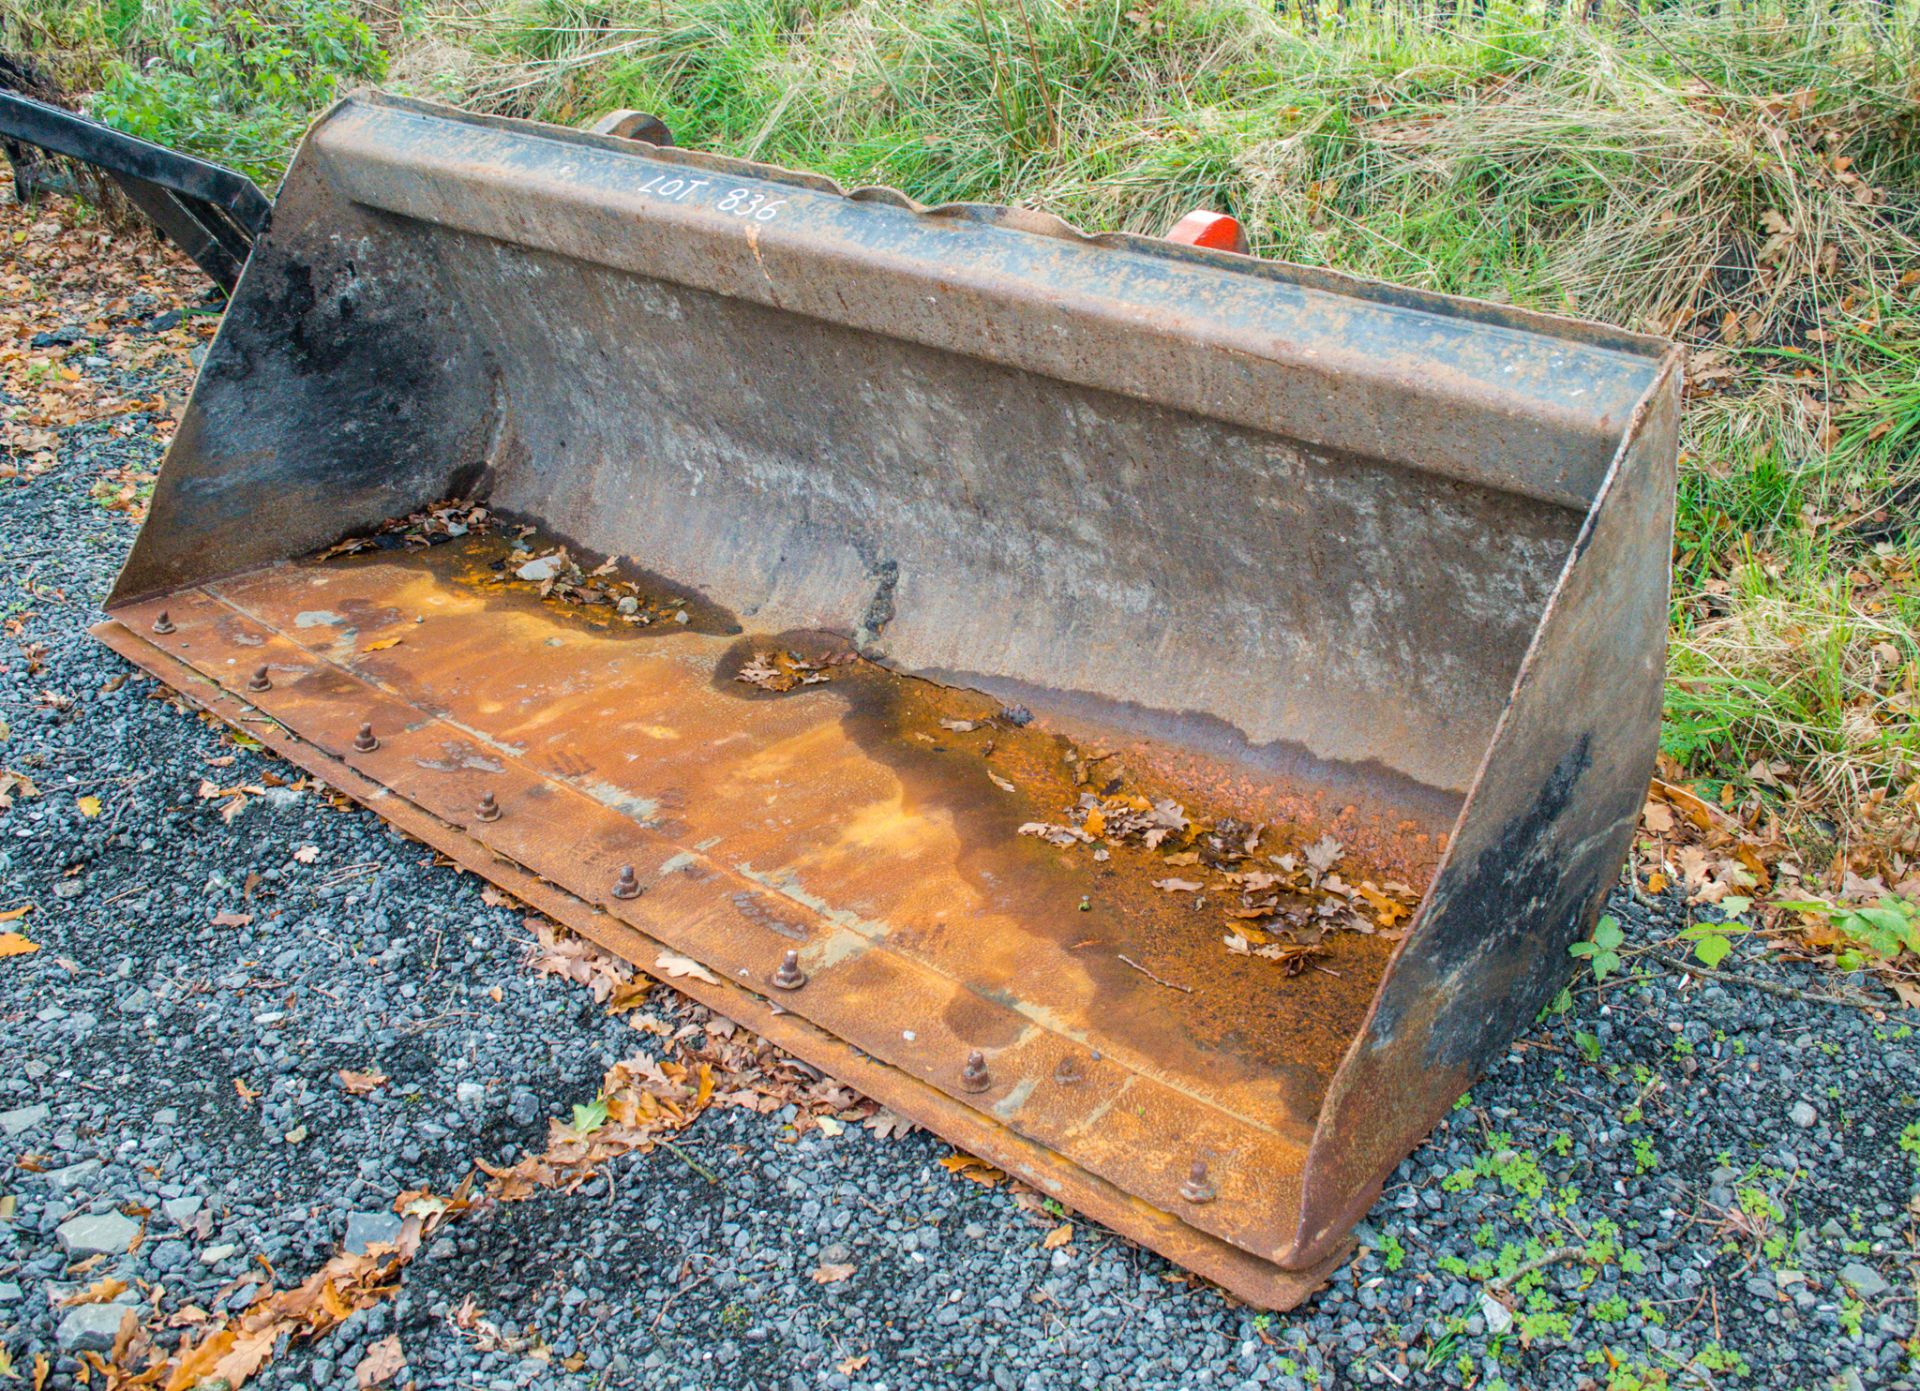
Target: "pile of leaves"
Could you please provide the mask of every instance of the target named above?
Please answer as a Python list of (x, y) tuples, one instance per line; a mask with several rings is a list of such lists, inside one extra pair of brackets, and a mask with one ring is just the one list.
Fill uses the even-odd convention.
[(858, 659), (854, 653), (846, 652), (821, 662), (811, 661), (790, 650), (782, 649), (757, 650), (735, 675), (734, 680), (776, 693), (783, 693), (801, 686), (823, 684), (832, 678), (832, 669)]
[[(400, 1194), (393, 1207), (403, 1218), (401, 1230), (392, 1242), (370, 1244), (364, 1253), (339, 1252), (299, 1285), (275, 1291), (270, 1274), (249, 1270), (213, 1301), (216, 1310), (227, 1310), (250, 1284), (254, 1293), (239, 1314), (211, 1313), (191, 1305), (179, 1310), (166, 1322), (185, 1331), (171, 1350), (161, 1347), (165, 1331), (148, 1328), (131, 1316), (124, 1320), (111, 1356), (96, 1365), (109, 1386), (183, 1388), (219, 1384), (236, 1391), (273, 1357), (282, 1340), (309, 1341), (398, 1292), (402, 1271), (437, 1227), (471, 1207), (468, 1181), (450, 1197), (418, 1190)], [(385, 1383), (404, 1365), (396, 1337), (375, 1344), (357, 1370), (362, 1387)]]
[(650, 1153), (663, 1138), (690, 1125), (714, 1098), (715, 1072), (708, 1062), (671, 1058), (657, 1062), (644, 1056), (618, 1062), (606, 1071), (599, 1094), (590, 1103), (574, 1106), (571, 1121), (552, 1119), (546, 1149), (503, 1168), (476, 1161), (489, 1178), (488, 1194), (501, 1201), (521, 1201), (542, 1190), (572, 1192), (599, 1174), (608, 1163), (625, 1155)]
[(1113, 849), (1124, 845), (1156, 854), (1172, 873), (1152, 883), (1165, 892), (1192, 895), (1195, 909), (1217, 908), (1226, 918), (1225, 948), (1232, 954), (1255, 956), (1281, 963), (1289, 976), (1304, 968), (1328, 934), (1339, 930), (1399, 937), (1421, 896), (1414, 887), (1396, 880), (1350, 882), (1336, 870), (1347, 854), (1339, 841), (1326, 835), (1291, 852), (1261, 854), (1270, 829), (1229, 816), (1198, 823), (1176, 799), (1123, 792), (1110, 781), (1103, 792), (1082, 791), (1062, 822), (1026, 822), (1017, 831), (1063, 848), (1091, 847), (1095, 862), (1109, 861)]
[[(650, 593), (643, 585), (620, 574), (618, 557), (610, 557), (587, 570), (564, 547), (538, 541), (534, 526), (515, 527), (504, 555), (492, 562), (494, 584), (527, 584), (542, 598), (601, 611), (594, 618), (639, 627), (662, 623), (688, 624), (691, 620), (686, 598)], [(470, 498), (440, 501), (416, 512), (384, 522), (371, 532), (343, 539), (320, 553), (321, 559), (385, 550), (420, 550), (467, 538), (484, 537), (498, 533), (501, 520), (483, 503)]]
[(650, 594), (643, 586), (618, 574), (618, 559), (611, 556), (590, 570), (583, 569), (564, 546), (542, 547), (532, 541), (532, 529), (522, 527), (501, 571), (502, 583), (507, 576), (535, 586), (540, 597), (580, 606), (611, 606), (615, 620), (633, 626), (649, 626), (656, 623), (687, 624), (691, 619), (684, 598)]
[[(127, 436), (148, 428), (163, 443), (170, 441), (193, 369), (189, 354), (214, 330), (213, 317), (190, 312), (201, 290), (197, 270), (141, 230), (122, 232), (83, 217), (68, 203), (25, 208), (9, 199), (0, 200), (0, 237), (9, 247), (0, 269), (0, 486), (37, 477), (53, 466), (60, 430), (87, 422), (112, 420), (111, 433)], [(89, 493), (102, 508), (141, 522), (155, 474), (149, 469), (116, 465), (101, 472)], [(81, 370), (81, 358), (100, 358), (118, 370), (159, 371), (161, 390), (153, 396), (125, 396), (101, 383), (99, 369)]]
[[(660, 1100), (685, 1108), (686, 1077), (695, 1077), (691, 1096), (701, 1097), (700, 1071), (711, 1083), (701, 1105), (730, 1106), (766, 1114), (791, 1106), (796, 1110), (795, 1135), (816, 1129), (831, 1134), (858, 1123), (884, 1138), (909, 1132), (914, 1126), (865, 1096), (783, 1052), (762, 1037), (643, 976), (628, 962), (534, 914), (524, 920), (532, 939), (527, 964), (537, 972), (560, 976), (587, 990), (610, 1014), (623, 1015), (637, 1032), (659, 1039), (672, 1052), (679, 1079), (662, 1064), (669, 1090)], [(666, 978), (694, 977), (716, 984), (719, 980), (690, 958), (663, 952), (654, 964), (654, 974)], [(593, 1121), (593, 1111), (577, 1107), (573, 1130)], [(555, 1179), (564, 1181), (571, 1171), (566, 1165), (550, 1166)], [(622, 1076), (619, 1090), (630, 1093), (636, 1082)], [(555, 1137), (567, 1144), (572, 1138), (556, 1130)]]
[(1783, 830), (1777, 799), (1762, 792), (1768, 781), (1790, 779), (1792, 769), (1756, 767), (1753, 786), (1741, 794), (1728, 782), (1713, 799), (1682, 782), (1679, 766), (1664, 756), (1642, 813), (1633, 866), (1636, 878), (1648, 894), (1679, 893), (1689, 905), (1718, 910), (1720, 921), (1702, 920), (1683, 933), (1705, 965), (1718, 965), (1734, 935), (1757, 931), (1778, 951), (1845, 971), (1870, 970), (1908, 1007), (1920, 1006), (1920, 869), (1894, 851), (1885, 873), (1858, 874), (1843, 851), (1828, 865), (1807, 864)]
[(485, 506), (468, 499), (450, 499), (436, 502), (416, 512), (386, 521), (368, 533), (345, 538), (321, 552), (322, 559), (374, 550), (424, 549), (470, 535), (486, 535), (494, 530), (494, 516)]

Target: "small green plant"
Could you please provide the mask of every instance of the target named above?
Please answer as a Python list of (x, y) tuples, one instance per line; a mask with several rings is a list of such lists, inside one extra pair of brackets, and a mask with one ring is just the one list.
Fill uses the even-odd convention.
[(1716, 967), (1732, 950), (1733, 938), (1751, 931), (1750, 925), (1737, 920), (1736, 914), (1745, 912), (1751, 905), (1751, 900), (1743, 897), (1727, 896), (1719, 905), (1729, 918), (1721, 922), (1696, 922), (1678, 935), (1693, 944), (1693, 954), (1702, 964), (1710, 968)]
[(1853, 1340), (1859, 1340), (1863, 1335), (1863, 1328), (1865, 1305), (1863, 1301), (1849, 1294), (1843, 1296), (1840, 1307), (1836, 1316), (1841, 1327)]
[(1821, 900), (1780, 901), (1776, 906), (1795, 912), (1825, 918), (1847, 941), (1835, 954), (1836, 962), (1845, 970), (1860, 969), (1874, 962), (1891, 963), (1904, 951), (1920, 954), (1920, 906), (1901, 897), (1886, 895), (1875, 906), (1838, 905)]
[(1707, 1343), (1694, 1359), (1698, 1366), (1710, 1372), (1731, 1372), (1737, 1376), (1744, 1377), (1750, 1375), (1750, 1365), (1742, 1354), (1715, 1343)]
[(1899, 1139), (1899, 1148), (1909, 1156), (1918, 1174), (1920, 1172), (1920, 1121), (1916, 1121), (1905, 1127)]
[(1397, 1272), (1403, 1267), (1406, 1257), (1405, 1248), (1396, 1235), (1390, 1232), (1386, 1232), (1381, 1235), (1380, 1248), (1384, 1266), (1390, 1272)]
[(1583, 1031), (1574, 1033), (1574, 1043), (1586, 1062), (1597, 1066), (1601, 1060), (1601, 1045), (1597, 1035)]
[(1618, 950), (1624, 941), (1624, 935), (1616, 919), (1610, 914), (1601, 917), (1590, 940), (1574, 943), (1569, 949), (1572, 955), (1589, 962), (1596, 982), (1605, 980), (1607, 976), (1618, 970), (1621, 960)]
[(1641, 1136), (1631, 1142), (1635, 1160), (1636, 1173), (1643, 1175), (1658, 1169), (1660, 1160), (1659, 1155), (1652, 1142)]

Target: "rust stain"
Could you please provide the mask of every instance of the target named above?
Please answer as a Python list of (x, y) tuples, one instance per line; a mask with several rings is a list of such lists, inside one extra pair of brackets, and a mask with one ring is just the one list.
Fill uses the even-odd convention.
[[(1227, 951), (1220, 907), (1160, 888), (1170, 850), (1113, 840), (1060, 848), (1018, 832), (1027, 821), (1063, 819), (1087, 790), (1180, 801), (1197, 828), (1246, 813), (1257, 799), (1214, 804), (1206, 789), (1162, 779), (1145, 744), (1004, 713), (986, 696), (891, 673), (827, 634), (752, 634), (712, 608), (686, 623), (624, 624), (610, 603), (571, 603), (512, 576), (501, 537), (476, 536), (418, 551), (383, 551), (282, 565), (207, 586), (204, 609), (169, 599), (181, 620), (167, 650), (235, 690), (264, 654), (277, 673), (272, 691), (247, 696), (296, 732), (511, 858), (600, 898), (603, 911), (684, 934), (677, 945), (729, 979), (761, 983), (786, 949), (797, 948), (811, 982), (782, 1003), (864, 1051), (954, 1095), (968, 1050), (986, 1051), (995, 1081), (978, 1103), (1014, 1131), (1059, 1148), (1065, 1161), (1160, 1203), (1176, 1206), (1187, 1147), (1206, 1148), (1231, 1202), (1208, 1203), (1188, 1220), (1252, 1250), (1277, 1248), (1298, 1212), (1299, 1178), (1320, 1102), (1393, 950), (1387, 937), (1330, 932), (1311, 970), (1290, 976), (1275, 963)], [(791, 653), (826, 679), (769, 692), (735, 678), (758, 651)], [(1261, 853), (1298, 850), (1326, 828), (1267, 816)], [(635, 865), (640, 896), (625, 901), (609, 892), (622, 866)], [(373, 723), (381, 748), (354, 752), (360, 723)], [(1385, 877), (1389, 870), (1350, 858), (1347, 873)]]
[[(1289, 979), (1273, 963), (1228, 952), (1221, 908), (1153, 885), (1187, 872), (1135, 843), (1059, 848), (1017, 832), (1027, 821), (1059, 822), (1088, 788), (1177, 800), (1198, 826), (1230, 816), (1263, 824), (1262, 854), (1300, 849), (1332, 828), (1288, 817), (1313, 801), (1201, 756), (1075, 725), (1072, 738), (1041, 713), (1024, 726), (1005, 719), (989, 697), (897, 674), (857, 656), (844, 638), (816, 632), (740, 633), (737, 620), (709, 607), (697, 623), (624, 626), (609, 603), (572, 603), (513, 578), (501, 537), (476, 536), (421, 551), (368, 553), (222, 587), (245, 607), (273, 587), (337, 589), (362, 576), (372, 589), (326, 601), (357, 618), (354, 667), (611, 804), (674, 808), (645, 819), (682, 844), (698, 841), (769, 891), (830, 918), (869, 922), (890, 947), (933, 965), (967, 987), (950, 1005), (956, 1032), (989, 1041), (973, 996), (1017, 1004), (1076, 1037), (1102, 1036), (1107, 1051), (1244, 1113), (1305, 1130), (1392, 954), (1388, 937), (1329, 933), (1311, 969)], [(757, 653), (793, 653), (827, 679), (774, 692), (737, 679)], [(1347, 878), (1385, 880), (1412, 873), (1405, 863), (1346, 861)], [(742, 916), (769, 925), (787, 920), (763, 893), (737, 901)], [(410, 641), (368, 652), (365, 646), (397, 632)], [(1192, 993), (1163, 988), (1121, 957)]]

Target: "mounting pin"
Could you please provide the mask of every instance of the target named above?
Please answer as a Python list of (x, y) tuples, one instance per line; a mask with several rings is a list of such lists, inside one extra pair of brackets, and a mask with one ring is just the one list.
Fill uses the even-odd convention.
[(167, 611), (162, 610), (157, 616), (152, 626), (152, 630), (155, 634), (164, 635), (170, 634), (176, 631), (175, 626), (171, 621)]
[(799, 959), (797, 950), (788, 950), (785, 954), (782, 963), (770, 979), (772, 986), (782, 990), (796, 990), (807, 984), (808, 976), (799, 968)]
[(1217, 1195), (1217, 1189), (1208, 1177), (1208, 1165), (1204, 1159), (1195, 1159), (1191, 1165), (1188, 1179), (1180, 1190), (1181, 1197), (1190, 1203), (1201, 1204), (1213, 1201)]
[(983, 1092), (991, 1086), (992, 1082), (983, 1053), (978, 1050), (972, 1050), (960, 1075), (960, 1084), (963, 1090), (974, 1093)]
[(364, 753), (375, 751), (380, 747), (380, 742), (373, 732), (373, 728), (370, 722), (362, 724), (353, 742), (353, 747), (356, 751)]
[(263, 692), (273, 688), (267, 665), (261, 665), (253, 673), (247, 684), (247, 690), (257, 692)]
[(490, 822), (498, 820), (501, 815), (501, 810), (496, 800), (493, 792), (489, 789), (483, 793), (477, 808), (476, 815), (481, 821)]
[(614, 898), (625, 900), (638, 897), (641, 891), (633, 865), (625, 865), (621, 869), (611, 892)]

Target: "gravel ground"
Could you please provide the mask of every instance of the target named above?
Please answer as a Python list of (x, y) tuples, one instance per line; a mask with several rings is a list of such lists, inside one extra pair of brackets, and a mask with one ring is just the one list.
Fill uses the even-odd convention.
[[(254, 1384), (349, 1387), (368, 1344), (397, 1331), (418, 1386), (881, 1387), (1600, 1386), (1915, 1387), (1916, 1244), (1920, 1231), (1920, 1109), (1920, 1051), (1902, 1018), (1694, 979), (1641, 958), (1540, 1024), (1399, 1170), (1361, 1232), (1365, 1248), (1310, 1305), (1289, 1315), (1258, 1315), (1092, 1225), (1053, 1251), (1041, 1239), (1060, 1220), (946, 1172), (934, 1138), (794, 1132), (792, 1114), (710, 1110), (674, 1141), (575, 1194), (479, 1208), (432, 1238), (394, 1296), (312, 1343), (283, 1348)], [(0, 961), (0, 1195), (0, 1342), (23, 1377), (44, 1353), (54, 1388), (72, 1384), (94, 1315), (53, 1307), (67, 1289), (117, 1271), (161, 1315), (212, 1303), (237, 1274), (268, 1262), (283, 1285), (303, 1278), (409, 1188), (451, 1189), (477, 1159), (508, 1160), (541, 1143), (547, 1118), (593, 1096), (604, 1068), (648, 1042), (573, 985), (528, 971), (522, 917), (364, 811), (335, 808), (320, 791), (271, 787), (228, 821), (199, 785), (296, 781), (296, 770), (235, 744), (86, 636), (133, 528), (89, 497), (97, 477), (157, 457), (153, 419), (137, 413), (62, 429), (53, 468), (1, 483), (0, 766), (31, 777), (41, 792), (0, 813), (0, 903), (43, 949)], [(53, 307), (40, 331), (77, 328), (65, 364), (127, 399), (178, 385), (125, 368)], [(1816, 991), (1872, 989), (1770, 961), (1745, 941), (1721, 969)], [(1685, 908), (1615, 896), (1631, 949), (1673, 935)], [(375, 1096), (351, 1096), (335, 1078), (342, 1067), (390, 1074)], [(137, 344), (146, 332), (139, 303), (107, 336)], [(856, 1267), (849, 1279), (822, 1286), (809, 1273), (832, 1262)], [(497, 1337), (451, 1318), (466, 1300)], [(655, 1012), (700, 1017), (662, 990)], [(108, 1252), (75, 1275), (84, 1243)]]

